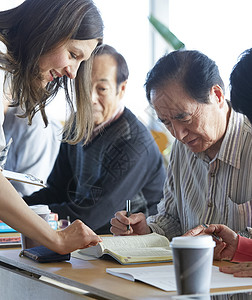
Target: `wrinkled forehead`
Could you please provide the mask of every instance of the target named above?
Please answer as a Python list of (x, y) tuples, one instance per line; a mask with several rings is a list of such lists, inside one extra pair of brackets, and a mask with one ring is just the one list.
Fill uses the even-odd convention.
[(181, 85), (173, 82), (174, 83), (168, 83), (156, 89), (151, 91), (150, 97), (151, 103), (156, 111), (159, 117), (174, 117), (179, 114), (187, 113), (191, 113), (195, 105), (198, 103), (193, 99), (186, 93)]

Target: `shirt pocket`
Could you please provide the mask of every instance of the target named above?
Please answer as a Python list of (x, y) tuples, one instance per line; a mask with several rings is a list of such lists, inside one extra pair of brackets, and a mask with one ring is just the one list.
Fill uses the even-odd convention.
[(252, 200), (245, 202), (241, 204), (238, 204), (234, 202), (228, 197), (227, 196), (226, 208), (227, 208), (225, 213), (226, 217), (225, 216), (226, 221), (226, 225), (235, 231), (243, 230), (247, 227), (252, 227)]

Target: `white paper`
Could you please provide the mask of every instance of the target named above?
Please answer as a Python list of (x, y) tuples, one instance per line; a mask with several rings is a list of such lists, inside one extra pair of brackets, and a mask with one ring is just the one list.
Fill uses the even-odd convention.
[[(123, 268), (107, 268), (106, 272), (113, 275), (133, 281), (138, 280), (161, 289), (165, 291), (176, 291), (176, 285), (174, 267), (173, 265), (168, 265), (164, 266), (143, 267)], [(214, 266), (212, 268), (211, 288), (237, 287), (248, 286), (252, 286), (252, 278), (241, 278), (235, 277), (231, 274), (227, 274), (220, 272), (218, 267)]]

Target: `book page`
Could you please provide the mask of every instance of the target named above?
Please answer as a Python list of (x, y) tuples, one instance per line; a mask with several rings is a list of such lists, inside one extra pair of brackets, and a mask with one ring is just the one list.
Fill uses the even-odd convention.
[[(103, 242), (99, 243), (95, 246), (92, 246), (84, 249), (80, 249), (73, 252), (72, 251), (72, 256), (77, 258), (81, 258), (81, 255), (83, 255), (83, 258), (85, 261), (85, 257), (84, 256), (89, 256), (97, 258), (101, 257), (103, 253), (104, 249), (102, 243)], [(86, 260), (88, 260), (87, 258)]]
[[(115, 250), (117, 255), (122, 256), (142, 257), (156, 257), (160, 256), (164, 257), (166, 256), (170, 256), (172, 252), (168, 247), (151, 247), (149, 248), (136, 248), (124, 249), (124, 250), (120, 248), (119, 250)], [(111, 250), (109, 250), (105, 249), (104, 252), (111, 252)]]
[(93, 246), (89, 248), (83, 249), (78, 250), (72, 253), (72, 257), (81, 258), (82, 255), (84, 260), (94, 257), (98, 258), (105, 254), (109, 254), (120, 262), (124, 264), (139, 262), (164, 261), (168, 261), (172, 260), (172, 254), (171, 250), (169, 246), (169, 240), (165, 237), (155, 233), (145, 235), (127, 236), (108, 236), (102, 237), (102, 241), (97, 246)]
[(104, 253), (107, 253), (114, 257), (118, 260), (123, 264), (137, 263), (144, 262), (158, 262), (156, 261), (163, 262), (172, 261), (172, 252), (170, 249), (166, 248), (155, 247), (152, 247), (148, 248), (134, 249), (132, 248), (124, 250), (118, 250), (113, 251), (113, 252), (107, 249), (104, 250)]
[(158, 247), (164, 247), (169, 248), (169, 240), (164, 236), (162, 236), (156, 233), (153, 233), (144, 235), (126, 236), (118, 236), (106, 237), (102, 237), (103, 240), (102, 243), (105, 249), (109, 249), (110, 251), (114, 251), (118, 252), (123, 251), (130, 249), (135, 249), (139, 248), (143, 252), (143, 248)]

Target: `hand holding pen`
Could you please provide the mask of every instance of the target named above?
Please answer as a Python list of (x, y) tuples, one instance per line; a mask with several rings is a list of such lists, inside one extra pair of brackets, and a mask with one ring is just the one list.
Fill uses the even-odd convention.
[(213, 233), (219, 238), (216, 242), (215, 252), (214, 257), (216, 259), (222, 259), (231, 260), (233, 257), (235, 253), (238, 244), (238, 240), (239, 240), (238, 236), (235, 232), (225, 225), (221, 224), (211, 224), (205, 229), (205, 233), (209, 234), (213, 234)]
[[(131, 214), (131, 202), (130, 200), (126, 200), (126, 212), (125, 214), (125, 210), (119, 211), (116, 212), (115, 215), (110, 221), (111, 226), (110, 231), (115, 235), (137, 235), (148, 234), (152, 232), (150, 228), (147, 223), (145, 215), (142, 212)], [(129, 216), (130, 218), (130, 225), (129, 222)]]
[[(215, 231), (214, 231), (210, 233), (214, 239), (215, 239), (219, 241), (220, 241), (220, 237), (215, 234)], [(210, 228), (209, 227), (208, 225), (204, 223), (205, 224), (201, 224), (206, 228)]]

